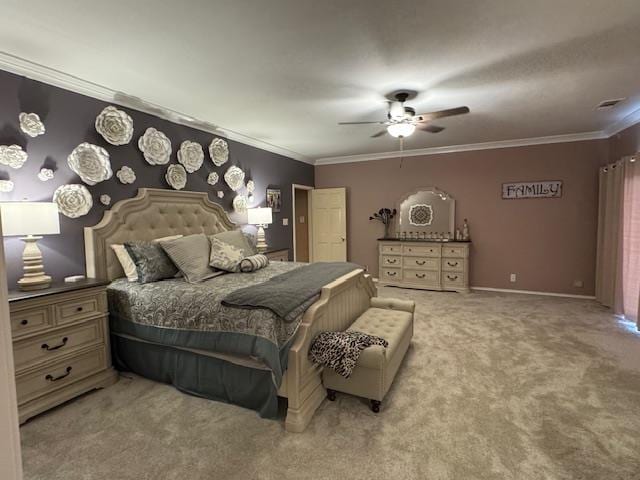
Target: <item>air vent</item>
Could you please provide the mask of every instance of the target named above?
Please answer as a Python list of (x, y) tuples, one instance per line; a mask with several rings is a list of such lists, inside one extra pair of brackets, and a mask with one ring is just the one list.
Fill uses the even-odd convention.
[(612, 108), (621, 102), (625, 100), (625, 98), (617, 98), (619, 99), (614, 99), (602, 101), (599, 105), (598, 103), (597, 109), (607, 109)]

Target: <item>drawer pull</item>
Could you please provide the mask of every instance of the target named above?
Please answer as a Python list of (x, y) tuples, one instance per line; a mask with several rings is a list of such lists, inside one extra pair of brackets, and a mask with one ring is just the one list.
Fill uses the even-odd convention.
[(417, 260), (415, 261), (417, 265), (421, 265), (419, 266), (425, 265), (426, 261), (419, 261)]
[(54, 377), (50, 374), (46, 375), (45, 379), (49, 381), (54, 382), (62, 379), (66, 377), (71, 373), (72, 368), (73, 367), (69, 366), (66, 369), (66, 373), (56, 377)]
[(26, 326), (28, 324), (28, 320), (26, 319), (22, 319), (24, 320), (21, 320), (20, 324), (23, 326)]
[(407, 249), (409, 250), (407, 251), (412, 252), (412, 249), (410, 248)]
[(450, 267), (456, 267), (458, 264), (458, 262), (452, 263), (448, 261), (447, 260), (447, 265)]
[(396, 276), (397, 272), (387, 272), (387, 275), (390, 276)]
[(387, 259), (387, 263), (391, 264), (395, 264), (397, 261), (397, 259)]
[(77, 307), (76, 310), (77, 312), (81, 312), (83, 311), (83, 307), (81, 306)]
[(458, 276), (457, 275), (451, 276), (452, 275), (447, 275), (447, 277), (450, 281), (454, 281), (458, 279)]
[(416, 273), (415, 275), (416, 277), (421, 279), (425, 278), (426, 274), (420, 274)]
[(49, 351), (53, 351), (58, 349), (61, 348), (66, 345), (68, 341), (68, 337), (64, 337), (61, 344), (51, 347), (47, 344), (42, 344), (41, 348), (46, 350)]

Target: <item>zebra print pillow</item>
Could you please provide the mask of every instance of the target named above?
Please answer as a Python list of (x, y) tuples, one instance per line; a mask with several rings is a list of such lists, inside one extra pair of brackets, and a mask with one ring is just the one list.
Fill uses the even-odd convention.
[(269, 264), (269, 260), (265, 255), (261, 254), (256, 254), (242, 259), (239, 265), (240, 272), (246, 273), (255, 271), (265, 267)]

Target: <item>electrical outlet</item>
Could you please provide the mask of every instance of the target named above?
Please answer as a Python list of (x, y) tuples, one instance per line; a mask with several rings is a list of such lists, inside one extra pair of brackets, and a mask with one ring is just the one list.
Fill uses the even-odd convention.
[(288, 218), (283, 218), (282, 221), (282, 225), (284, 226), (288, 226), (289, 223)]
[(517, 280), (517, 275), (515, 273), (511, 273), (510, 276), (510, 281), (511, 283), (515, 283)]
[(573, 282), (573, 286), (577, 288), (583, 288), (584, 286), (584, 282), (581, 280), (576, 280)]
[(368, 265), (364, 265), (365, 272), (366, 272), (370, 271), (368, 269)]
[(305, 222), (305, 218), (304, 216), (300, 216), (299, 218), (299, 222), (300, 224), (304, 224)]

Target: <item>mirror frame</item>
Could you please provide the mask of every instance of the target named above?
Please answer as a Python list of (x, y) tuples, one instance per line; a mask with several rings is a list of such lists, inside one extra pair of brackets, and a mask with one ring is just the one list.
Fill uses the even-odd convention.
[[(398, 214), (396, 218), (396, 232), (400, 233), (403, 231), (412, 231), (409, 226), (402, 228), (400, 221), (402, 217), (402, 205), (412, 196), (422, 192), (438, 195), (445, 195), (451, 202), (451, 207), (449, 215), (449, 232), (455, 233), (455, 218), (456, 200), (448, 193), (436, 187), (428, 186), (430, 187), (418, 187), (413, 189), (407, 193), (398, 201), (397, 206)], [(415, 227), (418, 228), (426, 228), (424, 227)]]

